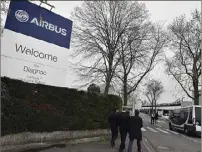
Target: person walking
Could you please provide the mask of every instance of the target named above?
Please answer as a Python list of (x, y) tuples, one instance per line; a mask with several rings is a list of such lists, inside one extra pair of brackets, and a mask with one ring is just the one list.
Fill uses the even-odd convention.
[(109, 125), (110, 123), (111, 135), (111, 141), (110, 142), (112, 147), (116, 146), (115, 145), (115, 140), (117, 139), (118, 135), (118, 120), (117, 122), (118, 115), (116, 111), (116, 109), (113, 109), (111, 114), (110, 115), (108, 119)]
[(155, 123), (159, 122), (158, 121), (158, 110), (155, 115)]
[(154, 112), (152, 112), (151, 117), (151, 124), (154, 124), (155, 115)]
[(135, 110), (135, 116), (133, 116), (130, 118), (129, 125), (129, 138), (130, 142), (129, 140), (128, 152), (132, 152), (132, 150), (134, 139), (138, 140), (137, 141), (137, 152), (141, 152), (141, 147), (142, 133), (141, 128), (143, 127), (143, 123), (142, 119), (139, 115), (139, 111), (137, 110)]
[(129, 128), (129, 120), (130, 118), (129, 113), (127, 110), (126, 112), (122, 112), (119, 116), (119, 130), (121, 138), (121, 143), (119, 148), (119, 152), (122, 152), (125, 148), (125, 142)]

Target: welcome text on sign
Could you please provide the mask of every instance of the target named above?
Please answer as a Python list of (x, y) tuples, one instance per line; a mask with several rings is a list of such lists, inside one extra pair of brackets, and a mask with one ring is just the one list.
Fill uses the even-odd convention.
[(21, 45), (15, 44), (16, 48), (16, 52), (19, 52), (26, 55), (30, 55), (35, 57), (38, 58), (43, 59), (50, 60), (54, 62), (57, 62), (57, 56), (54, 56), (50, 54), (46, 54), (42, 52), (37, 51), (32, 48), (32, 49), (27, 48), (26, 46), (23, 46), (20, 44)]

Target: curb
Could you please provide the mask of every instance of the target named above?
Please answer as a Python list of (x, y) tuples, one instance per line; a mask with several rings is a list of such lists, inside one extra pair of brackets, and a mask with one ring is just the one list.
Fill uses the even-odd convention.
[(5, 147), (1, 147), (1, 152), (20, 152), (26, 150), (41, 148), (46, 148), (50, 147), (50, 148), (54, 146), (54, 145), (57, 146), (69, 145), (82, 144), (80, 143), (94, 142), (102, 140), (103, 138), (107, 136), (106, 134), (106, 136), (94, 137), (88, 138), (84, 138), (72, 140), (58, 142), (54, 142), (40, 143), (34, 143), (22, 145), (9, 146)]
[(44, 143), (57, 142), (73, 140), (87, 138), (97, 137), (104, 136), (110, 134), (110, 131), (106, 129), (101, 129), (97, 130), (88, 130), (70, 131), (63, 131), (45, 132), (41, 132), (43, 133), (37, 132), (26, 132), (14, 134), (12, 134), (4, 136), (1, 137), (0, 140), (1, 147), (5, 147), (17, 145), (24, 145), (34, 143)]

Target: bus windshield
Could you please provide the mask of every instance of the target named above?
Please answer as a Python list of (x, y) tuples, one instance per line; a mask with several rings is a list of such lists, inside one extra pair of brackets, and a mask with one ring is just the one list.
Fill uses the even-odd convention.
[(201, 107), (195, 107), (195, 110), (196, 122), (198, 122), (201, 127)]

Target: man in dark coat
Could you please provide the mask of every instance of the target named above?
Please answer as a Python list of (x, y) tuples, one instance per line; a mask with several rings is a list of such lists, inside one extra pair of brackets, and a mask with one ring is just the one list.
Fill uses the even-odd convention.
[(152, 112), (151, 117), (151, 124), (154, 124), (155, 116), (154, 112)]
[(125, 142), (127, 135), (129, 127), (129, 120), (130, 118), (128, 110), (127, 112), (124, 112), (120, 113), (120, 114), (118, 118), (119, 126), (119, 130), (121, 138), (121, 143), (119, 148), (119, 152), (122, 152), (125, 148)]
[(115, 108), (114, 110), (113, 108), (113, 110), (108, 119), (109, 124), (110, 122), (111, 136), (111, 141), (110, 142), (112, 147), (116, 146), (115, 145), (115, 141), (118, 136), (118, 119), (117, 121), (118, 116), (116, 115), (118, 115)]
[(130, 140), (128, 148), (128, 152), (132, 152), (132, 148), (134, 139), (138, 140), (137, 141), (137, 144), (138, 152), (141, 152), (141, 145), (142, 135), (141, 128), (143, 127), (143, 123), (142, 119), (139, 115), (139, 111), (137, 109), (135, 112), (135, 116), (133, 116), (130, 118), (129, 125), (129, 138)]
[(159, 122), (158, 121), (158, 110), (155, 115), (155, 123)]

